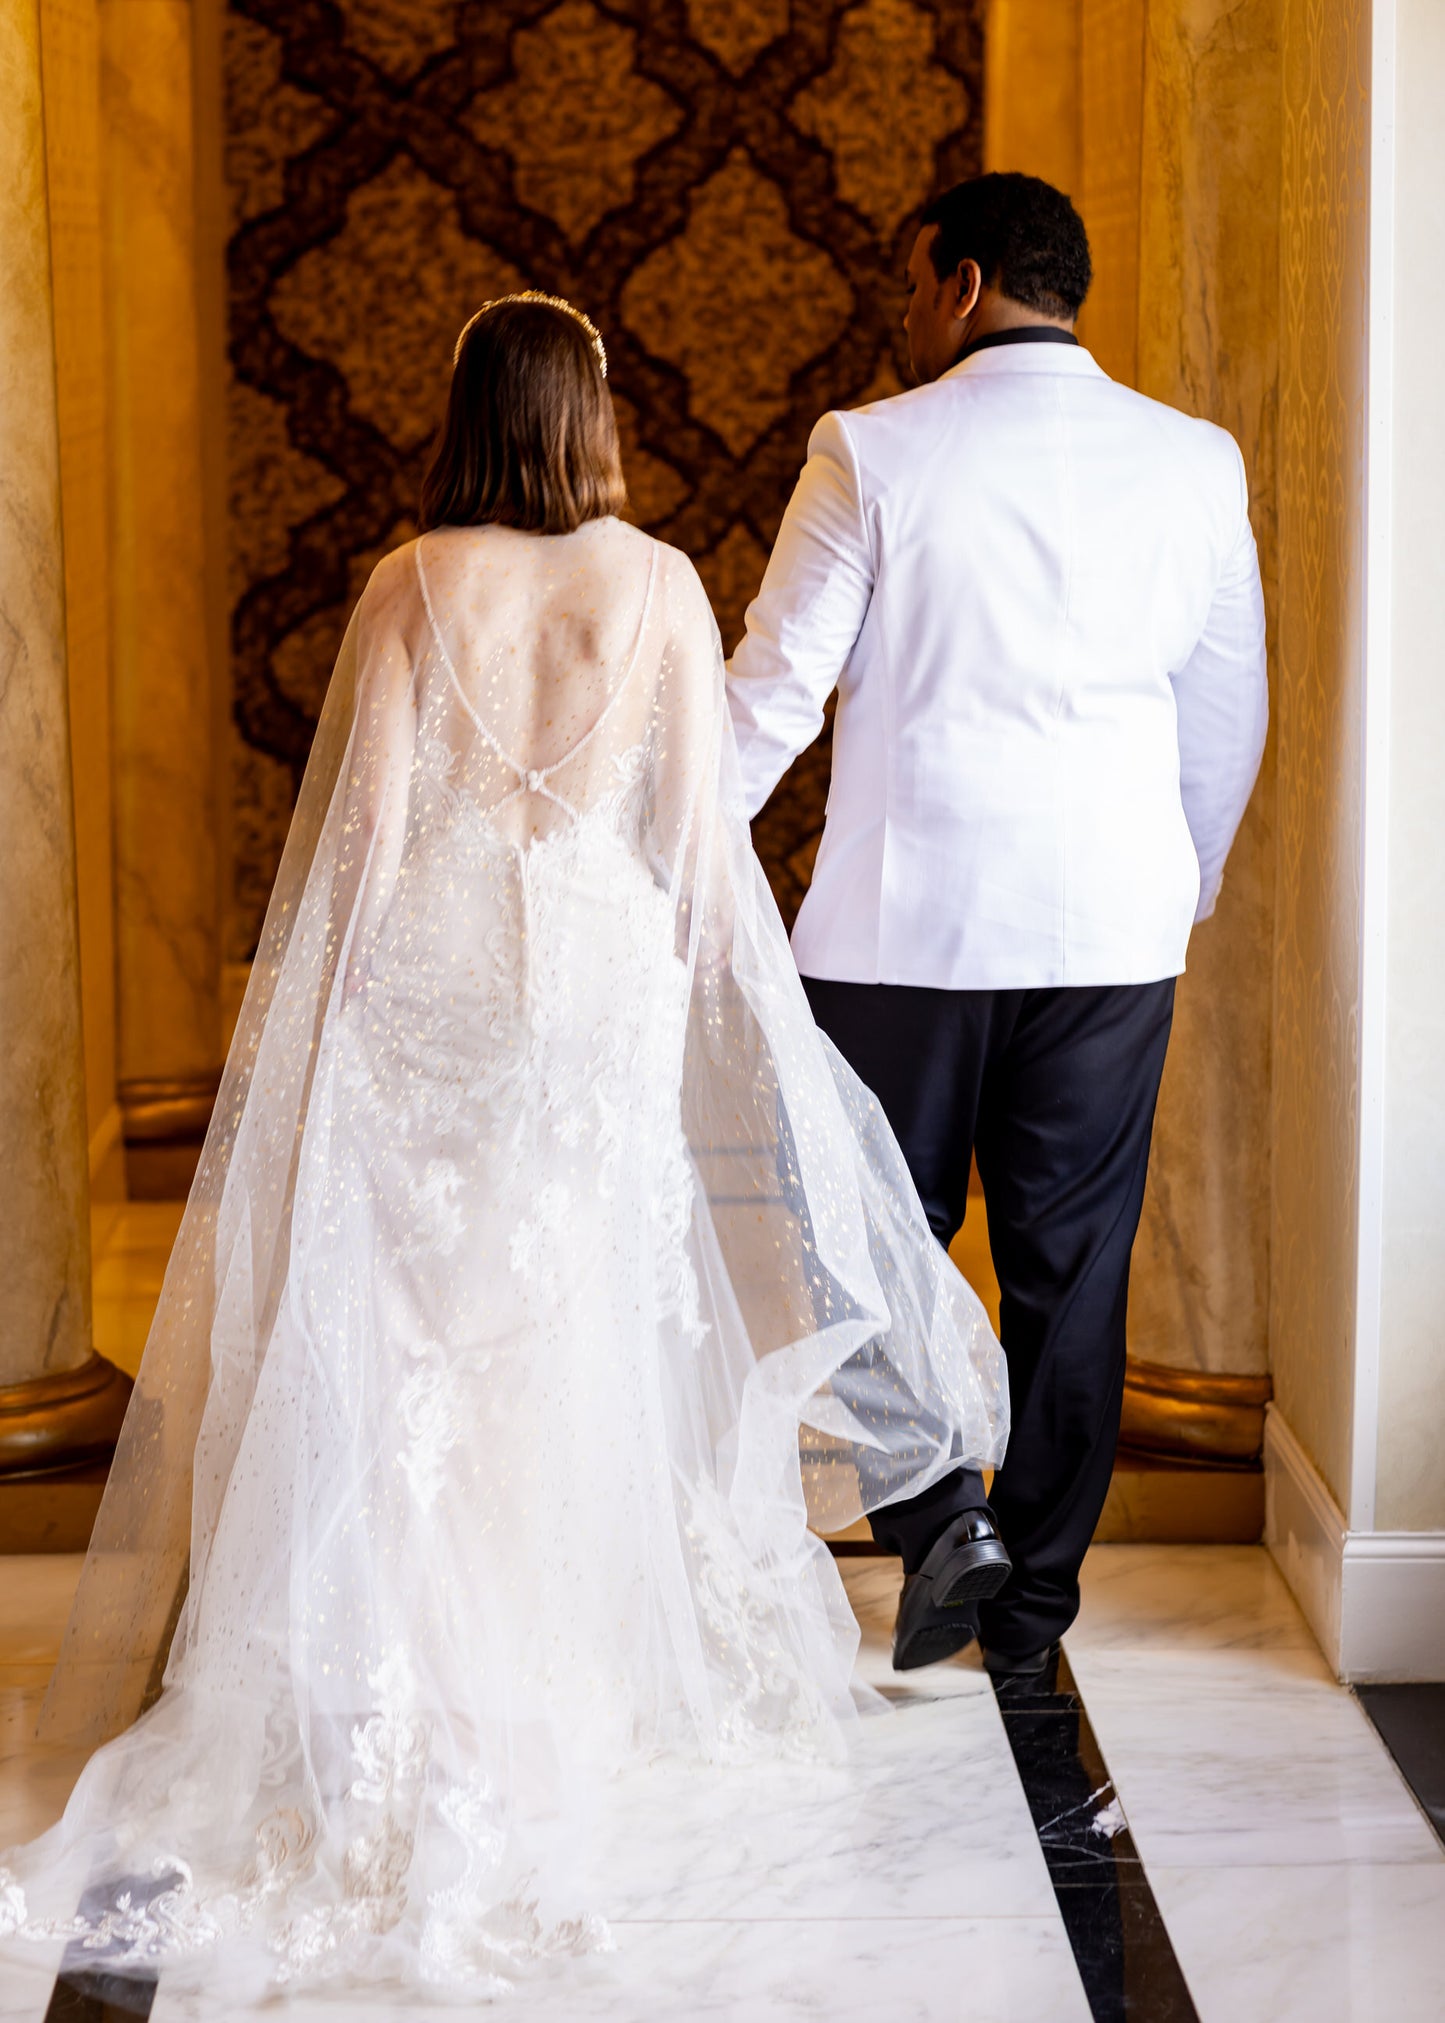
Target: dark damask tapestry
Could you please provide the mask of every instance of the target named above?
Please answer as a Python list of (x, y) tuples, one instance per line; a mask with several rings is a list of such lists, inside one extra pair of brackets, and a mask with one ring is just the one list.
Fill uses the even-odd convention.
[[(245, 960), (254, 946), (330, 668), (350, 607), (379, 555), (409, 535), (421, 474), (442, 408), (455, 332), (482, 299), (531, 285), (576, 300), (606, 335), (634, 517), (696, 560), (731, 650), (819, 414), (898, 391), (904, 381), (901, 275), (919, 209), (932, 190), (980, 167), (983, 0), (323, 0), (228, 0), (227, 171), (233, 210), (229, 255), (231, 618), (235, 722), (231, 957)], [(789, 921), (805, 888), (821, 828), (829, 765), (826, 737), (797, 764), (755, 826), (755, 840)]]

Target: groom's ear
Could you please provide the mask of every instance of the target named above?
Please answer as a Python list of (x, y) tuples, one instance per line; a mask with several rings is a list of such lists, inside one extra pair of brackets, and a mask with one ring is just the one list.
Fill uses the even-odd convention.
[(955, 319), (962, 320), (971, 314), (978, 304), (983, 284), (982, 271), (977, 261), (965, 259), (960, 262), (954, 278), (954, 283), (957, 290), (957, 298), (951, 306), (951, 313)]

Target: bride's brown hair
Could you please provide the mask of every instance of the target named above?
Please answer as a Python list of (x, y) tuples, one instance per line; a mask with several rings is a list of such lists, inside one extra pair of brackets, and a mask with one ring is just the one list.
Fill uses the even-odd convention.
[(504, 524), (530, 533), (569, 533), (587, 521), (620, 512), (627, 505), (615, 417), (598, 352), (582, 321), (567, 310), (538, 300), (510, 299), (490, 306), (464, 330), (453, 371), (446, 414), (420, 491), (420, 531), (444, 525)]

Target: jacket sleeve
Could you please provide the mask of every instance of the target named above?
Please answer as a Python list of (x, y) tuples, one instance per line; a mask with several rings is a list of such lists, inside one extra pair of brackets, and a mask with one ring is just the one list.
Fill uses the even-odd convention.
[(1239, 523), (1200, 638), (1184, 666), (1173, 677), (1178, 720), (1182, 801), (1200, 867), (1200, 893), (1195, 922), (1208, 918), (1216, 904), (1229, 851), (1251, 795), (1263, 753), (1268, 719), (1265, 614), (1256, 546), (1248, 515), (1247, 480), (1237, 446), (1235, 452), (1239, 492)]
[(796, 756), (817, 738), (824, 722), (824, 704), (840, 678), (863, 623), (872, 593), (874, 572), (857, 461), (844, 416), (830, 412), (814, 428), (805, 466), (787, 509), (758, 595), (746, 613), (746, 634), (728, 669), (728, 700), (737, 743), (748, 816), (756, 814)]

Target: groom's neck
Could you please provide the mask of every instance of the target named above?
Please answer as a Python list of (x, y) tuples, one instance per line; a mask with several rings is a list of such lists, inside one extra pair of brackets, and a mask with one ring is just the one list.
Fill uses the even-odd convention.
[(1051, 317), (1030, 306), (986, 286), (981, 290), (978, 302), (966, 325), (966, 330), (959, 347), (960, 352), (983, 337), (1020, 328), (1047, 327), (1073, 332), (1075, 319)]
[(945, 354), (947, 362), (939, 366), (939, 374), (949, 371), (970, 353), (988, 340), (1005, 337), (1010, 333), (1027, 329), (1054, 330), (1073, 335), (1075, 319), (1050, 317), (1039, 310), (984, 285), (972, 310), (956, 324), (951, 354)]

